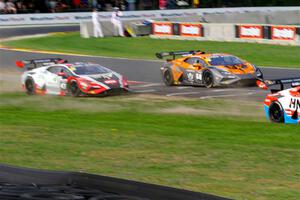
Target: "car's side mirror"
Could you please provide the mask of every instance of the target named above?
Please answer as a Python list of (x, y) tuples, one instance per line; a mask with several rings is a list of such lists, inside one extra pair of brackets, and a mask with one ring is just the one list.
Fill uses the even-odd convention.
[(59, 72), (57, 75), (62, 77), (66, 77), (66, 73), (63, 72)]

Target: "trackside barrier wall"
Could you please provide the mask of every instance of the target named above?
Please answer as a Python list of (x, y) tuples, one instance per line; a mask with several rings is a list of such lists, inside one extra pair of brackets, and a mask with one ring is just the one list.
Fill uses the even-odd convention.
[(283, 24), (287, 25), (292, 24), (299, 24), (300, 22), (300, 10), (292, 10), (290, 11), (287, 10), (283, 11), (263, 11), (243, 12), (245, 13), (238, 12), (216, 13), (205, 13), (203, 16), (206, 22), (213, 23), (239, 23), (266, 24)]
[[(191, 19), (187, 21), (200, 22), (202, 17), (206, 22), (213, 23), (247, 23), (270, 24), (298, 24), (300, 21), (300, 7), (237, 7), (233, 8), (211, 8), (191, 9), (169, 10), (138, 11), (129, 11), (123, 12), (122, 20), (136, 20), (155, 19), (162, 18), (167, 19), (174, 18)], [(0, 26), (22, 26), (26, 25), (67, 24), (78, 24), (85, 21), (91, 21), (91, 12), (75, 12), (73, 13), (49, 13), (41, 14), (43, 13), (35, 14), (4, 14), (0, 15)], [(111, 16), (111, 12), (99, 12), (100, 21), (110, 21)]]
[(294, 45), (300, 45), (300, 26), (274, 25), (245, 24), (202, 23), (197, 23), (187, 22), (183, 23), (179, 22), (152, 22), (152, 32), (151, 37), (156, 38), (182, 39), (191, 40), (203, 40), (226, 41), (256, 42), (263, 43), (279, 44)]

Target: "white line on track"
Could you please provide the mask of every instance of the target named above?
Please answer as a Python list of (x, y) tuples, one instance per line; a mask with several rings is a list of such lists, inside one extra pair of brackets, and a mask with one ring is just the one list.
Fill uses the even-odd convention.
[(200, 97), (199, 99), (203, 99), (201, 100), (205, 99), (216, 98), (229, 97), (244, 96), (252, 95), (256, 93), (254, 92), (246, 92), (248, 93), (234, 94), (218, 95), (213, 95)]
[(224, 92), (233, 91), (237, 91), (240, 89), (215, 89), (210, 91), (215, 92)]
[(199, 92), (189, 92), (175, 93), (170, 93), (165, 95), (169, 97), (172, 96), (176, 96), (185, 95), (194, 94), (198, 94), (201, 92), (197, 91)]
[(152, 92), (156, 92), (156, 90), (152, 89), (148, 89), (150, 90), (136, 90), (133, 92), (138, 93), (145, 93)]
[(187, 86), (179, 86), (175, 88), (179, 90), (186, 89), (188, 89), (193, 88), (195, 87)]
[(162, 86), (165, 84), (155, 83), (145, 83), (147, 84), (135, 85), (134, 84), (134, 88), (143, 88), (157, 86)]

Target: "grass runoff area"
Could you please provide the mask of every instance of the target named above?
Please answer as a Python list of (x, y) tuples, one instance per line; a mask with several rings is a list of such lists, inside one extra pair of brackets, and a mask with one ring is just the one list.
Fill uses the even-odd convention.
[(300, 130), (298, 126), (273, 124), (264, 119), (262, 105), (252, 102), (246, 102), (235, 100), (235, 105), (229, 100), (193, 100), (170, 98), (166, 101), (165, 97), (128, 95), (105, 98), (82, 98), (43, 96), (28, 96), (22, 93), (1, 93), (0, 98), (0, 120), (1, 125), (0, 140), (0, 162), (20, 166), (47, 169), (81, 171), (152, 183), (165, 185), (218, 195), (238, 199), (249, 199), (262, 200), (285, 199), (294, 200), (299, 199), (300, 193)]
[(13, 41), (5, 42), (2, 44), (7, 46), (32, 49), (84, 54), (101, 56), (124, 57), (128, 58), (151, 59), (156, 59), (154, 53), (162, 51), (201, 50), (214, 53), (216, 52), (229, 53), (240, 57), (259, 66), (271, 66), (300, 68), (300, 46), (286, 46), (248, 43), (228, 42), (198, 41), (166, 40), (168, 39), (152, 39), (148, 37), (128, 38), (115, 37), (101, 38), (96, 39), (94, 38), (85, 39), (80, 37), (79, 33), (69, 33), (67, 34), (57, 34), (47, 37), (36, 38)]

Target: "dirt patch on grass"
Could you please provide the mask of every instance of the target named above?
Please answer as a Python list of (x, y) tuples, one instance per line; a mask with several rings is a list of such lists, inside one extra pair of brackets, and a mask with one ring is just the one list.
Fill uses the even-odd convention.
[[(213, 108), (204, 108), (206, 107), (200, 108), (196, 108), (185, 106), (178, 106), (167, 108), (160, 109), (158, 112), (161, 113), (174, 114), (195, 115), (213, 115), (234, 116), (242, 116), (257, 117), (259, 118), (264, 116), (263, 108), (259, 106), (255, 105), (246, 105), (248, 106), (244, 107), (241, 105), (236, 105), (234, 106), (228, 106), (223, 108), (219, 107)], [(250, 102), (246, 102), (250, 104), (252, 103)]]
[(0, 74), (0, 93), (9, 92), (18, 92), (22, 91), (21, 80), (20, 80), (22, 72), (15, 70), (2, 69), (0, 68), (1, 69)]
[[(149, 94), (129, 94), (120, 96), (101, 98), (77, 98), (67, 97), (39, 96), (29, 97), (31, 96), (24, 96), (16, 98), (9, 98), (0, 100), (2, 105), (8, 105), (17, 106), (26, 104), (27, 105), (31, 105), (38, 109), (40, 108), (44, 108), (48, 110), (76, 110), (86, 112), (105, 112), (123, 110), (133, 110), (147, 112), (169, 114), (198, 115), (211, 115), (234, 116), (247, 116), (255, 118), (260, 118), (264, 116), (264, 114), (262, 106), (256, 102), (251, 101), (237, 100), (236, 99), (233, 105), (232, 102), (225, 99), (221, 100), (198, 100), (185, 97), (169, 97), (161, 95)], [(14, 69), (2, 69), (1, 68), (0, 77), (0, 93), (6, 93), (23, 92), (20, 79), (22, 72)]]

